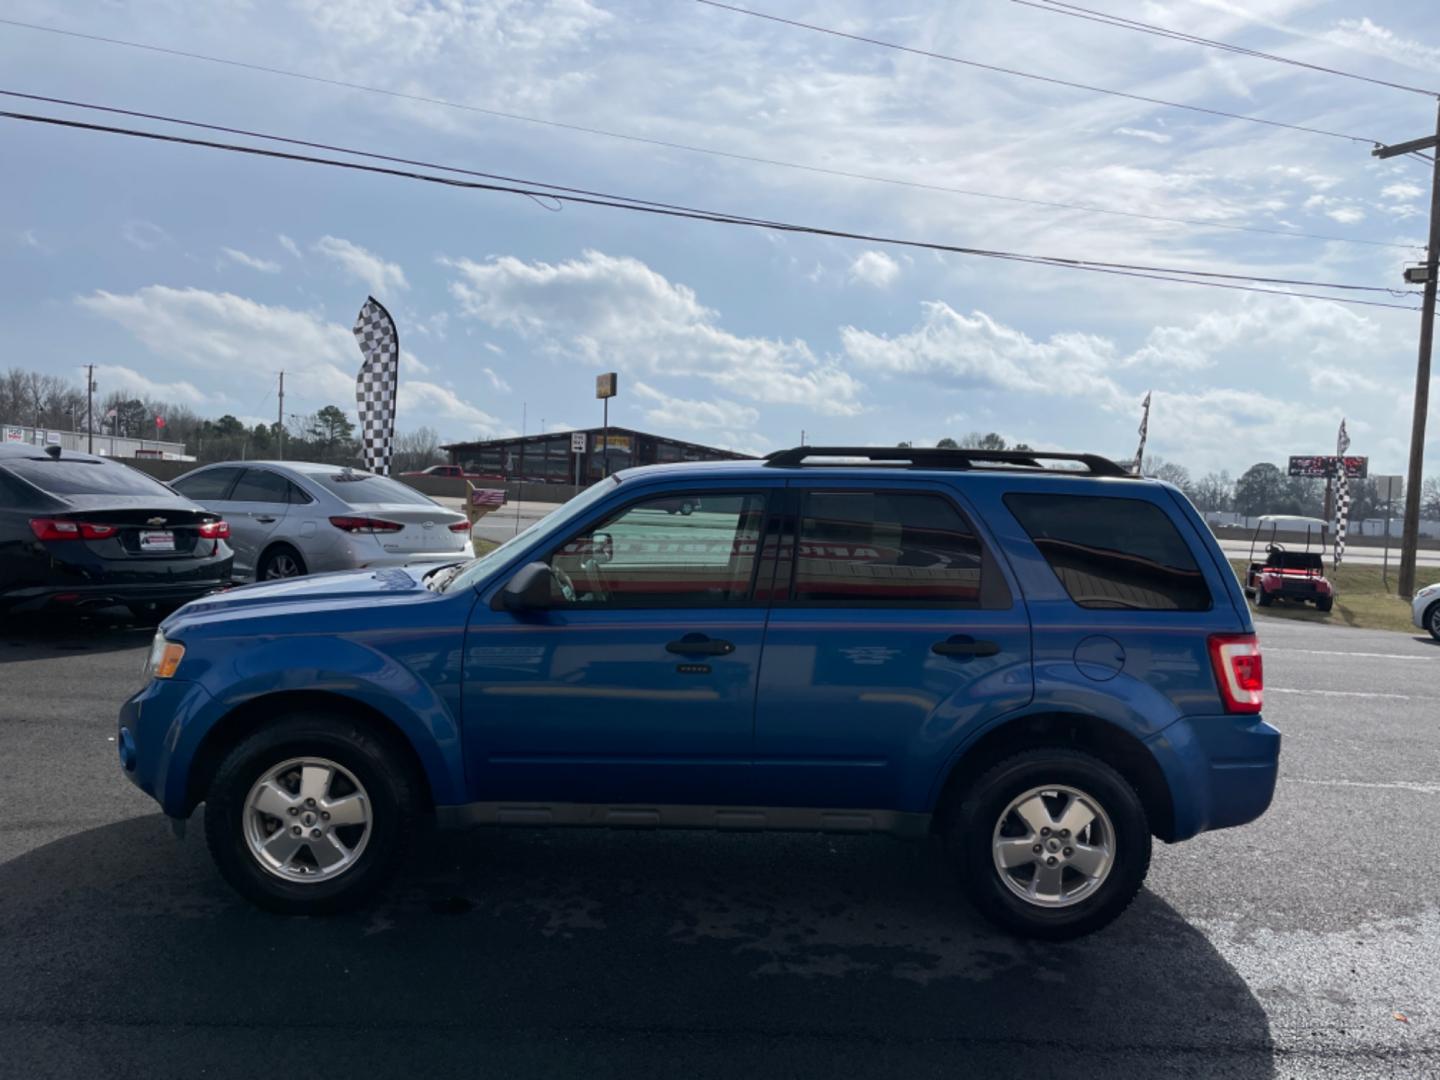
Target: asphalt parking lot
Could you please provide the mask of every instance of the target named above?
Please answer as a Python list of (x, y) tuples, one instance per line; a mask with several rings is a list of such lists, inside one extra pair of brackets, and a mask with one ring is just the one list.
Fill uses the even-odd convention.
[(528, 831), (427, 837), (408, 882), (366, 912), (325, 920), (279, 918), (255, 911), (233, 896), (211, 867), (198, 827), (178, 842), (151, 803), (119, 776), (112, 737), (116, 706), (137, 683), (148, 631), (0, 629), (0, 1077), (429, 1076), (921, 1077), (1080, 1076), (1312, 1077), (1440, 1076), (1440, 646), (1406, 635), (1263, 620), (1269, 716), (1286, 735), (1276, 804), (1259, 823), (1157, 850), (1149, 886), (1126, 917), (1102, 934), (1067, 946), (1023, 944), (995, 933), (966, 910), (934, 848), (882, 838)]

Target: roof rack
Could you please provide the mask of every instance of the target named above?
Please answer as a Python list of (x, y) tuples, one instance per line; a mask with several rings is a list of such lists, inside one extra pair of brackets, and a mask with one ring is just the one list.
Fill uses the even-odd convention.
[(963, 470), (1008, 469), (1012, 468), (1046, 470), (1045, 462), (1074, 462), (1085, 466), (1090, 476), (1133, 477), (1132, 473), (1111, 459), (1096, 454), (1033, 451), (895, 447), (800, 446), (770, 453), (765, 458), (766, 465), (772, 467), (798, 467), (815, 458), (856, 458), (873, 462), (893, 463), (919, 469), (950, 469)]

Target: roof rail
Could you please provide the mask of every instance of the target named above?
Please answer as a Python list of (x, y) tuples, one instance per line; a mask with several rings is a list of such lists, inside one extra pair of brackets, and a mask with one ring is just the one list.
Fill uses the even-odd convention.
[(815, 458), (856, 458), (873, 462), (892, 463), (918, 469), (982, 470), (1015, 468), (1045, 470), (1045, 462), (1074, 462), (1085, 466), (1091, 476), (1133, 477), (1132, 473), (1111, 459), (1096, 454), (1015, 450), (998, 451), (974, 449), (891, 447), (800, 446), (770, 453), (765, 458), (766, 465), (772, 467), (798, 467)]

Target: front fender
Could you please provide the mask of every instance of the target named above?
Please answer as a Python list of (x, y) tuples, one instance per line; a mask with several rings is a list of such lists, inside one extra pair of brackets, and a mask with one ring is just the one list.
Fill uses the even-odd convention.
[[(274, 697), (282, 708), (281, 695), (297, 692), (326, 694), (363, 705), (387, 718), (416, 751), (436, 806), (466, 801), (459, 727), (455, 712), (433, 685), (397, 658), (353, 638), (317, 635), (236, 642), (232, 648), (206, 649), (206, 655), (220, 657), (195, 672), (194, 681), (206, 700), (175, 713), (164, 743), (169, 750), (165, 781), (155, 793), (167, 813), (183, 817), (186, 782), (199, 750), (219, 722), (235, 710)], [(459, 677), (450, 685), (449, 673), (459, 669), (443, 655), (418, 650), (409, 657), (410, 663), (433, 663), (440, 686), (458, 701)]]

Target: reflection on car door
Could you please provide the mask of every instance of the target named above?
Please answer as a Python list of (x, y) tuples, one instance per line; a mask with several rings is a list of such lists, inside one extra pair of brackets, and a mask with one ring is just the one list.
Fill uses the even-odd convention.
[(1029, 702), (1033, 687), (1028, 616), (999, 566), (946, 491), (898, 481), (885, 488), (813, 481), (793, 489), (757, 693), (755, 747), (757, 800), (770, 805), (925, 810), (924, 794), (962, 728), (982, 723)]
[(753, 599), (757, 551), (770, 491), (781, 491), (780, 485), (703, 493), (704, 509), (685, 518), (667, 513), (658, 497), (642, 497), (617, 510), (605, 511), (547, 556), (558, 577), (550, 609), (516, 614), (477, 603), (467, 635), (463, 695), (467, 771), (477, 799), (544, 803), (709, 805), (745, 802), (753, 731), (754, 697), (765, 623), (765, 605)]
[(253, 578), (261, 555), (288, 512), (290, 483), (287, 479), (268, 469), (248, 466), (229, 495), (227, 519), (231, 527), (231, 546), (236, 551), (235, 572), (237, 577)]

